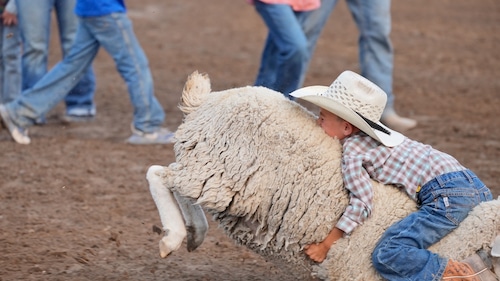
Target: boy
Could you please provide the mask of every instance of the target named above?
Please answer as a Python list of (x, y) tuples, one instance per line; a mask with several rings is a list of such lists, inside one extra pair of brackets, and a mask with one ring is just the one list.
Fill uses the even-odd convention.
[(429, 246), (435, 243), (458, 226), (473, 208), (481, 202), (493, 199), (491, 192), (471, 171), (465, 168), (454, 158), (431, 147), (409, 139), (401, 134), (386, 127), (380, 121), (387, 99), (385, 92), (365, 78), (351, 71), (345, 71), (334, 81), (330, 87), (314, 86), (303, 88), (291, 93), (292, 96), (312, 103), (320, 107), (318, 123), (329, 136), (339, 139), (343, 147), (342, 166), (344, 185), (350, 192), (350, 202), (344, 213), (327, 237), (322, 242), (306, 246), (305, 253), (315, 262), (323, 262), (332, 244), (344, 235), (348, 235), (368, 218), (372, 210), (373, 194), (370, 179), (386, 184), (394, 185), (405, 191), (410, 197), (418, 202), (419, 210), (388, 228), (381, 238), (372, 254), (373, 266), (384, 279), (391, 280), (441, 280), (453, 276), (458, 280), (479, 280), (487, 275), (494, 276), (480, 259), (479, 266), (447, 259), (427, 250)]
[(15, 100), (6, 104), (0, 104), (0, 116), (12, 137), (19, 144), (30, 144), (27, 128), (35, 123), (35, 121), (57, 105), (78, 82), (95, 58), (101, 46), (108, 52), (115, 62), (118, 71), (126, 83), (133, 109), (132, 135), (126, 141), (132, 144), (163, 144), (172, 143), (174, 139), (174, 134), (161, 126), (165, 117), (164, 111), (154, 94), (153, 82), (147, 58), (133, 31), (132, 24), (126, 13), (126, 8), (124, 0), (77, 0), (75, 12), (79, 18), (79, 25), (74, 42), (69, 52), (63, 59), (32, 87)]

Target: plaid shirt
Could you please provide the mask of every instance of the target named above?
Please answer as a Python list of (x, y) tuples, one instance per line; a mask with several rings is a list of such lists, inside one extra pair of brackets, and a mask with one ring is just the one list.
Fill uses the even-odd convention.
[(404, 190), (415, 201), (417, 188), (439, 175), (450, 172), (465, 170), (463, 166), (454, 158), (429, 146), (407, 138), (399, 146), (388, 148), (364, 133), (360, 132), (343, 140), (342, 168), (344, 184), (350, 195), (350, 201), (348, 206), (336, 226), (347, 234), (351, 233), (357, 226), (361, 224), (370, 216), (373, 206), (373, 195), (371, 179), (384, 184), (394, 185)]

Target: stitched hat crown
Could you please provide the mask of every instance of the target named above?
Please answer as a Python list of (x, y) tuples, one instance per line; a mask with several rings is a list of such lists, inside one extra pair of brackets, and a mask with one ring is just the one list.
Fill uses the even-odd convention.
[(380, 119), (384, 110), (386, 101), (386, 95), (375, 85), (369, 81), (353, 81), (352, 78), (342, 79), (342, 75), (334, 81), (327, 91), (321, 94), (323, 96), (334, 100), (362, 115), (364, 117), (374, 122), (378, 122)]

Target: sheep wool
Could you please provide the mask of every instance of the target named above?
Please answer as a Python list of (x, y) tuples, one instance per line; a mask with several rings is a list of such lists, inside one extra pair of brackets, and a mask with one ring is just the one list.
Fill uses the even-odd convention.
[[(270, 260), (292, 271), (305, 280), (313, 276), (325, 280), (381, 280), (371, 266), (371, 253), (377, 241), (388, 226), (416, 210), (416, 203), (395, 187), (382, 185), (374, 182), (374, 208), (371, 217), (351, 235), (340, 240), (331, 248), (325, 261), (318, 265), (309, 261), (303, 253), (303, 246), (323, 240), (334, 226), (348, 204), (348, 195), (343, 186), (340, 163), (341, 157), (341, 146), (338, 140), (329, 138), (315, 122), (315, 116), (301, 105), (285, 98), (279, 93), (263, 87), (244, 87), (215, 92), (211, 92), (209, 78), (196, 72), (189, 77), (184, 89), (180, 108), (185, 114), (183, 122), (176, 131), (176, 142), (174, 146), (176, 161), (165, 168), (162, 180), (165, 187), (185, 197), (193, 199), (218, 221), (220, 227), (237, 243), (244, 245)], [(445, 256), (461, 259), (481, 248), (488, 248), (500, 230), (500, 202), (496, 200), (479, 205), (457, 230), (431, 248)]]
[[(322, 240), (332, 228), (348, 202), (347, 194), (343, 189), (339, 162), (341, 150), (338, 141), (329, 137), (316, 125), (314, 116), (296, 103), (285, 99), (282, 94), (263, 87), (246, 87), (208, 94), (210, 87), (201, 83), (194, 86), (187, 83), (180, 108), (187, 114), (177, 130), (175, 146), (176, 162), (169, 166), (165, 185), (186, 197), (192, 198), (219, 221), (221, 226), (232, 239), (264, 255), (281, 257), (285, 261), (299, 263), (307, 262), (301, 253), (303, 245)], [(307, 266), (307, 276), (311, 272)]]

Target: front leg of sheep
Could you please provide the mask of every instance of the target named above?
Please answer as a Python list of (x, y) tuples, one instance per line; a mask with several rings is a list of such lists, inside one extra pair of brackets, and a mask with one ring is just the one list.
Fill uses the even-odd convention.
[(174, 251), (176, 251), (181, 246), (182, 242), (187, 235), (186, 229), (182, 215), (176, 200), (173, 195), (173, 193), (164, 186), (162, 182), (162, 177), (165, 167), (156, 165), (149, 167), (147, 174), (147, 178), (151, 194), (157, 207), (165, 235), (159, 242), (160, 256), (164, 258)]

